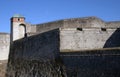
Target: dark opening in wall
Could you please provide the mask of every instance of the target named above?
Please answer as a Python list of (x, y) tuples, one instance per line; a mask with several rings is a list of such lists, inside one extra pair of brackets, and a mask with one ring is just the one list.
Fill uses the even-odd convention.
[(106, 31), (106, 28), (101, 28), (101, 31)]
[(120, 28), (117, 28), (117, 30), (120, 30)]
[(82, 31), (84, 30), (81, 28), (77, 28), (77, 30)]
[(19, 17), (18, 20), (19, 21), (20, 21)]

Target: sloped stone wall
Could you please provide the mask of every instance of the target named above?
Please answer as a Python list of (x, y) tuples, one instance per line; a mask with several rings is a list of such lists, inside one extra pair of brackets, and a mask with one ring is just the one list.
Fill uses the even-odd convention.
[(62, 52), (61, 54), (61, 58), (66, 68), (67, 72), (67, 76), (70, 77), (119, 77), (120, 75), (120, 58), (119, 60), (120, 56), (120, 48), (115, 48), (117, 49), (107, 49), (95, 50), (80, 52), (81, 51), (77, 52)]
[(27, 37), (20, 40), (15, 41), (11, 46), (9, 59), (8, 64), (7, 77), (60, 77), (64, 75), (65, 76), (63, 69), (64, 69), (62, 65), (59, 61), (59, 30), (57, 29), (50, 31), (37, 35), (30, 37), (27, 38)]

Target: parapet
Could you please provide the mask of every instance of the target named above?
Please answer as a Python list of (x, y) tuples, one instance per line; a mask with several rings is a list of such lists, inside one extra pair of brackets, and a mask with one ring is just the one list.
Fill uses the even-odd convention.
[(106, 22), (106, 27), (109, 28), (120, 28), (120, 21), (113, 21), (109, 22)]
[(119, 28), (120, 26), (120, 21), (115, 22), (117, 21), (111, 22), (106, 22), (101, 19), (97, 17), (91, 16), (93, 17), (89, 17), (77, 18), (65, 19), (51, 22), (40, 24), (33, 25), (36, 26), (36, 32), (41, 32), (39, 33), (44, 32), (51, 30), (59, 28)]
[(104, 27), (105, 26), (105, 22), (102, 20), (96, 17), (82, 17), (84, 18), (79, 18), (65, 19), (64, 22), (64, 27), (66, 28), (70, 27), (74, 28), (77, 27), (86, 28), (99, 27)]
[(0, 31), (0, 35), (9, 35), (9, 33), (1, 32)]

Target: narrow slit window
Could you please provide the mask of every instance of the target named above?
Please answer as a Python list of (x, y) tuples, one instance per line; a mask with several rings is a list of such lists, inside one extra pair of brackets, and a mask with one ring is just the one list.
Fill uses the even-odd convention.
[(117, 30), (120, 30), (120, 28), (117, 28)]
[(77, 28), (77, 30), (82, 31), (84, 30), (81, 28)]
[(101, 28), (102, 31), (107, 31), (106, 28)]

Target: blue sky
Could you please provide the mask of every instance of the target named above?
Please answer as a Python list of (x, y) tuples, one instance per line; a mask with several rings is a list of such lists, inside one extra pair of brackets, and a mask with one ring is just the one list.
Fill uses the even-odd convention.
[(23, 14), (21, 15), (25, 16), (27, 22), (34, 24), (43, 23), (57, 20), (71, 18), (83, 17), (90, 16), (96, 16), (104, 20), (105, 21), (120, 21), (120, 0), (0, 0), (0, 32), (10, 32), (10, 18), (15, 14)]

